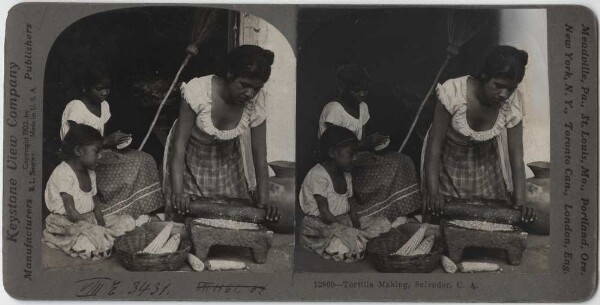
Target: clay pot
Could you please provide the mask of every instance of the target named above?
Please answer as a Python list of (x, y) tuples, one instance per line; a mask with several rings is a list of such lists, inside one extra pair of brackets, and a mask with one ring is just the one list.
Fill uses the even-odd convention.
[(532, 162), (527, 164), (527, 166), (531, 169), (533, 173), (535, 178), (540, 179), (549, 179), (550, 177), (550, 162), (542, 161), (538, 161), (536, 162)]
[(295, 175), (295, 163), (290, 161), (275, 161), (268, 163), (268, 164), (274, 172), (276, 177), (281, 178), (293, 178)]
[(294, 162), (282, 161), (276, 161), (269, 164), (276, 174), (274, 177), (270, 177), (270, 190), (269, 192), (270, 204), (277, 207), (281, 212), (283, 217), (277, 223), (265, 223), (265, 226), (275, 232), (288, 234), (294, 232), (295, 224), (294, 220), (295, 214), (295, 206), (296, 202), (295, 195), (295, 166)]
[(535, 176), (527, 179), (526, 186), (526, 196), (527, 204), (535, 209), (538, 215), (538, 218), (536, 222), (524, 226), (525, 230), (531, 233), (543, 235), (548, 235), (550, 226), (549, 224), (550, 202), (550, 163), (548, 162), (539, 161), (537, 162), (528, 163), (527, 166), (531, 169)]

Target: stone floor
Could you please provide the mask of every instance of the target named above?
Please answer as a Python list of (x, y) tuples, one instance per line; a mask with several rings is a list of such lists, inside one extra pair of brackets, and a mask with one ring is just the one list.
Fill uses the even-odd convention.
[[(241, 261), (245, 262), (248, 266), (248, 270), (243, 272), (269, 273), (280, 272), (288, 273), (293, 271), (294, 234), (274, 234), (273, 243), (268, 255), (268, 262), (264, 264), (257, 264), (252, 261), (252, 257), (249, 249), (234, 247), (212, 247), (209, 254), (209, 258), (229, 259)], [(125, 272), (127, 271), (120, 263), (115, 255), (106, 260), (100, 261), (88, 261), (78, 258), (72, 258), (59, 250), (53, 249), (43, 244), (42, 251), (42, 265), (45, 270), (56, 271), (82, 271)], [(193, 271), (187, 263), (180, 271)]]
[[(549, 271), (549, 253), (550, 248), (549, 244), (550, 240), (549, 236), (543, 236), (530, 234), (528, 237), (528, 245), (523, 255), (522, 261), (520, 265), (516, 266), (509, 265), (506, 260), (504, 251), (500, 251), (491, 249), (466, 249), (462, 260), (467, 261), (492, 262), (497, 263), (502, 267), (502, 273), (517, 274), (543, 273)], [(295, 255), (295, 272), (302, 272), (346, 273), (377, 272), (368, 260), (364, 260), (356, 263), (351, 263), (337, 262), (323, 259), (318, 255), (303, 248), (297, 247)], [(444, 273), (443, 269), (439, 267), (433, 272), (438, 273)]]

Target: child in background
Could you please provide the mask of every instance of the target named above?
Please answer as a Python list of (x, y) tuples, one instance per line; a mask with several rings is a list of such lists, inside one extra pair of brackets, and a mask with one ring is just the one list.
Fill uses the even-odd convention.
[(115, 215), (103, 216), (97, 193), (95, 168), (99, 159), (103, 140), (99, 131), (89, 126), (69, 121), (69, 132), (65, 135), (61, 148), (60, 156), (63, 161), (55, 169), (51, 175), (47, 184), (44, 195), (46, 204), (51, 214), (46, 218), (43, 239), (49, 247), (62, 250), (73, 257), (95, 260), (110, 256), (114, 238), (134, 229), (135, 225), (134, 219), (127, 215)]
[(353, 197), (352, 180), (351, 174), (352, 164), (356, 158), (359, 142), (355, 134), (346, 128), (335, 126), (330, 126), (325, 130), (320, 139), (320, 151), (325, 159), (311, 169), (303, 182), (300, 193), (300, 206), (305, 215), (303, 222), (302, 240), (305, 246), (325, 258), (348, 262), (358, 261), (363, 258), (367, 240), (389, 231), (391, 223), (384, 217), (364, 217), (359, 220), (356, 209), (357, 198)]

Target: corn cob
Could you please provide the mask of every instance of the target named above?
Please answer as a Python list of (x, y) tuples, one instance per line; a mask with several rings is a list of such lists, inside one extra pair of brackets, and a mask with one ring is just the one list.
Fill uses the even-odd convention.
[(496, 223), (488, 222), (484, 221), (470, 220), (452, 220), (448, 222), (449, 224), (460, 227), (468, 229), (487, 231), (504, 231), (511, 232), (517, 230), (513, 225)]
[(174, 234), (174, 235), (170, 237), (168, 241), (164, 244), (162, 248), (155, 252), (155, 254), (169, 253), (173, 253), (176, 252), (179, 246), (181, 238), (181, 234)]
[(499, 265), (494, 263), (478, 262), (463, 262), (458, 265), (458, 270), (461, 272), (469, 273), (478, 272), (486, 272), (501, 271), (501, 269)]
[(410, 255), (411, 252), (420, 244), (424, 237), (425, 233), (427, 229), (427, 224), (423, 224), (417, 231), (401, 248), (394, 253), (394, 255), (400, 255), (405, 256)]
[(196, 218), (193, 222), (197, 224), (200, 224), (208, 226), (220, 228), (224, 228), (238, 230), (258, 230), (259, 228), (256, 223), (243, 222), (233, 221), (234, 220), (218, 219)]
[(158, 250), (162, 248), (169, 238), (170, 235), (173, 227), (173, 222), (169, 222), (152, 241), (149, 245), (144, 248), (141, 252), (146, 253), (155, 254)]
[(397, 228), (397, 227), (406, 223), (407, 223), (407, 218), (404, 216), (399, 216), (391, 223), (391, 227), (393, 228)]
[(458, 268), (456, 264), (446, 256), (442, 255), (441, 260), (443, 268), (447, 273), (454, 273), (456, 272)]
[(246, 269), (247, 267), (245, 263), (238, 261), (213, 259), (206, 262), (206, 266), (208, 270), (214, 271), (225, 270), (239, 270)]
[(194, 255), (190, 253), (189, 252), (187, 256), (188, 262), (194, 271), (200, 272), (204, 270), (205, 269), (205, 265), (204, 264), (199, 258)]
[(420, 255), (427, 254), (432, 250), (434, 243), (434, 236), (433, 235), (426, 237), (418, 246), (418, 247), (413, 250), (410, 255)]

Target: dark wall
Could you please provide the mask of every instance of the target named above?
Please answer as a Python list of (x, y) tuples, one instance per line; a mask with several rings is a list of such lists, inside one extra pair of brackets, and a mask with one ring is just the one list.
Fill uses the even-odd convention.
[[(184, 59), (186, 46), (190, 44), (194, 22), (194, 14), (202, 9), (187, 7), (146, 7), (110, 11), (90, 16), (80, 20), (64, 30), (51, 48), (46, 65), (44, 99), (44, 155), (43, 174), (45, 182), (59, 161), (56, 155), (60, 143), (59, 132), (62, 113), (66, 104), (79, 96), (80, 90), (76, 85), (77, 71), (91, 60), (98, 61), (108, 66), (111, 77), (111, 93), (107, 99), (110, 105), (112, 117), (105, 133), (117, 130), (134, 134), (131, 148), (137, 148), (149, 127), (159, 103)], [(228, 51), (228, 11), (221, 9), (219, 17), (220, 28), (206, 41), (200, 47), (198, 56), (194, 57), (183, 72), (180, 81), (187, 81), (194, 77), (210, 74), (216, 71), (217, 63)], [(172, 95), (174, 101), (165, 109), (162, 123), (170, 126), (177, 115), (179, 93), (177, 89)], [(143, 150), (154, 156), (159, 165), (162, 159), (163, 146), (153, 134)], [(152, 85), (154, 81), (161, 81), (162, 86), (149, 87), (158, 91), (135, 95), (134, 84)], [(154, 104), (147, 103), (151, 94), (155, 95)]]
[[(319, 115), (324, 105), (335, 98), (335, 70), (339, 65), (351, 62), (363, 65), (371, 75), (371, 85), (367, 99), (374, 129), (381, 133), (391, 135), (391, 149), (398, 150), (411, 124), (420, 102), (425, 95), (445, 57), (448, 44), (447, 27), (447, 9), (404, 8), (400, 9), (302, 9), (299, 14), (298, 35), (299, 56), (297, 74), (297, 184), (301, 183), (306, 173), (314, 164), (312, 153), (316, 146)], [(440, 82), (450, 78), (476, 72), (486, 50), (497, 42), (497, 17), (492, 11), (480, 11), (489, 17), (489, 24), (462, 48), (460, 54), (453, 59), (441, 77)], [(410, 155), (418, 169), (420, 161), (422, 138), (431, 122), (434, 102), (430, 102), (424, 111), (416, 134), (412, 136), (403, 153)]]

